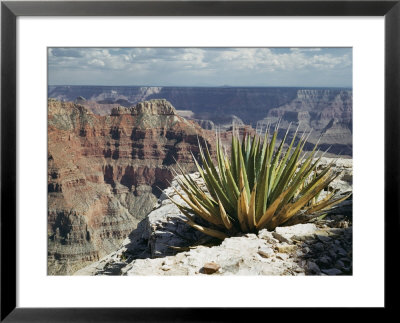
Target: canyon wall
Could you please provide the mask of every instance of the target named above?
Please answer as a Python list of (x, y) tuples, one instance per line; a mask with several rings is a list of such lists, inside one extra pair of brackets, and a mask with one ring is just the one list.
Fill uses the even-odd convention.
[(71, 101), (76, 100), (96, 114), (110, 114), (110, 110), (118, 105), (128, 107), (132, 106), (140, 101), (149, 99), (164, 98), (173, 103), (181, 115), (196, 121), (206, 129), (213, 129), (221, 127), (225, 131), (233, 123), (251, 125), (255, 128), (265, 126), (269, 122), (274, 123), (281, 119), (281, 137), (291, 121), (294, 126), (300, 124), (303, 129), (313, 129), (313, 133), (310, 137), (310, 144), (305, 148), (310, 149), (322, 134), (321, 146), (324, 150), (331, 146), (331, 153), (352, 156), (352, 90), (336, 88), (290, 88), (268, 87), (137, 87), (121, 86), (117, 87), (105, 86), (48, 86), (48, 96), (62, 100)]
[[(260, 87), (159, 87), (117, 86), (48, 86), (48, 97), (66, 101), (74, 101), (80, 96), (89, 101), (107, 105), (116, 104), (129, 107), (141, 101), (160, 98), (164, 98), (173, 104), (176, 109), (181, 110), (190, 110), (194, 112), (195, 118), (204, 120), (208, 119), (218, 124), (220, 118), (224, 119), (228, 115), (234, 115), (241, 119), (244, 123), (254, 125), (257, 121), (266, 117), (269, 110), (275, 108), (282, 106), (291, 102), (298, 97), (298, 91), (302, 88)], [(329, 89), (333, 93), (339, 93), (343, 89)], [(318, 92), (325, 89), (314, 89)]]
[[(229, 130), (231, 123), (241, 124), (246, 132), (255, 133), (250, 124), (259, 132), (269, 123), (274, 124), (280, 121), (280, 139), (284, 135), (286, 128), (292, 123), (289, 139), (299, 123), (302, 131), (313, 129), (305, 149), (312, 149), (313, 145), (320, 137), (320, 147), (323, 151), (329, 147), (331, 153), (352, 156), (352, 91), (348, 89), (260, 88), (223, 87), (217, 88), (196, 87), (60, 86), (48, 86), (48, 98), (48, 108), (48, 274), (69, 274), (114, 250), (119, 244), (151, 210), (161, 189), (166, 188), (174, 175), (172, 169), (176, 160), (187, 170), (194, 170), (191, 153), (198, 154), (197, 136), (208, 143), (213, 151), (214, 129)], [(225, 144), (230, 142), (230, 131), (220, 134)]]
[(167, 100), (153, 100), (140, 103), (131, 108), (113, 107), (110, 115), (104, 116), (95, 115), (80, 104), (49, 99), (48, 104), (48, 275), (68, 275), (113, 251), (151, 210), (157, 200), (160, 190), (169, 186), (169, 181), (175, 176), (172, 169), (177, 160), (185, 170), (194, 171), (191, 152), (196, 156), (198, 152), (197, 139), (207, 143), (213, 152), (214, 133), (203, 130), (196, 122), (188, 121), (176, 114), (174, 107)]
[(312, 147), (319, 139), (319, 146), (322, 150), (328, 149), (331, 153), (352, 156), (352, 91), (348, 90), (341, 90), (341, 91), (325, 89), (326, 90), (305, 89), (298, 90), (295, 98), (286, 104), (268, 111), (268, 116), (259, 122), (257, 126), (262, 127), (269, 123), (274, 124), (279, 123), (282, 137), (291, 122), (292, 126), (289, 136), (290, 138), (298, 125), (300, 131), (312, 131), (308, 139), (307, 149), (312, 149)]

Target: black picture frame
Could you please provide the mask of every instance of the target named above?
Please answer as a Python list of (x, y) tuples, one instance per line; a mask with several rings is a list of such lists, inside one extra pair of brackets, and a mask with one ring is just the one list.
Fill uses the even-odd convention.
[[(400, 196), (399, 191), (400, 171), (400, 149), (399, 142), (400, 132), (398, 124), (400, 120), (400, 0), (390, 1), (262, 1), (72, 1), (2, 1), (1, 6), (1, 286), (1, 322), (125, 322), (132, 321), (136, 322), (149, 321), (155, 322), (224, 321), (236, 321), (245, 309), (218, 308), (214, 309), (176, 308), (56, 308), (22, 308), (16, 307), (17, 292), (16, 287), (16, 189), (16, 135), (17, 131), (16, 116), (16, 39), (17, 35), (16, 20), (18, 16), (384, 16), (385, 20), (385, 202), (385, 309), (390, 309), (396, 306), (394, 298), (390, 298), (390, 289), (398, 286), (398, 275), (390, 275), (392, 255), (397, 259), (396, 244), (390, 243), (390, 239), (399, 234), (399, 216)], [(265, 309), (251, 309), (251, 318), (264, 317)]]

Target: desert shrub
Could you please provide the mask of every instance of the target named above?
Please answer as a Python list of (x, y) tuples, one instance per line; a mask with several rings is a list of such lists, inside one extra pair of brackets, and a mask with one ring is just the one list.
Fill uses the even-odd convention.
[[(223, 148), (218, 134), (216, 138), (216, 161), (214, 162), (207, 146), (203, 147), (199, 141), (199, 161), (193, 156), (194, 161), (207, 189), (204, 189), (178, 166), (181, 174), (178, 178), (178, 183), (184, 194), (175, 189), (176, 193), (182, 198), (185, 204), (181, 204), (171, 199), (187, 218), (187, 223), (196, 229), (210, 236), (222, 239), (240, 233), (255, 233), (264, 228), (271, 230), (278, 226), (282, 226), (308, 222), (320, 216), (323, 212), (351, 196), (338, 197), (334, 192), (327, 193), (325, 197), (318, 199), (320, 194), (339, 174), (332, 172), (333, 162), (322, 170), (318, 170), (318, 164), (322, 156), (317, 158), (317, 143), (311, 152), (302, 152), (307, 139), (304, 133), (299, 139), (297, 129), (287, 149), (284, 149), (290, 125), (282, 141), (277, 145), (278, 126), (271, 135), (268, 128), (264, 135), (243, 135), (241, 140), (238, 132), (233, 129), (230, 157)], [(196, 223), (194, 215), (198, 216), (210, 224), (206, 226)]]

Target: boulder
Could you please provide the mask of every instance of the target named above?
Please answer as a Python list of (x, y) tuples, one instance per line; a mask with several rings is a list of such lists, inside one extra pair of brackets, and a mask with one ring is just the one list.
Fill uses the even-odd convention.
[(308, 223), (306, 224), (299, 224), (291, 226), (285, 227), (277, 227), (273, 233), (273, 236), (281, 242), (292, 243), (292, 238), (297, 240), (301, 240), (305, 237), (312, 236), (318, 229), (316, 225), (312, 223)]

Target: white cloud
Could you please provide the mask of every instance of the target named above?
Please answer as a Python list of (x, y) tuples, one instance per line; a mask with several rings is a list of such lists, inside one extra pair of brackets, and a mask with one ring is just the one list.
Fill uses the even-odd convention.
[(105, 64), (102, 60), (98, 59), (94, 59), (92, 60), (91, 60), (87, 63), (90, 65), (101, 67), (105, 66)]
[[(298, 74), (316, 73), (320, 72), (338, 74), (337, 70), (347, 69), (347, 78), (351, 77), (352, 60), (351, 49), (307, 48), (50, 48), (48, 52), (50, 76), (55, 76), (63, 71), (83, 71), (96, 75), (96, 82), (102, 73), (106, 73), (108, 81), (114, 73), (121, 80), (122, 73), (134, 74), (139, 78), (155, 85), (160, 79), (164, 79), (168, 82), (179, 82), (179, 78), (183, 80), (190, 80), (193, 75), (192, 82), (197, 82), (195, 78), (199, 76), (199, 82), (205, 82), (205, 78), (209, 77), (211, 83), (221, 80), (226, 85), (233, 79), (239, 77), (243, 79), (266, 80), (279, 73), (292, 73), (293, 77)], [(351, 84), (351, 80), (346, 83)], [(168, 79), (165, 74), (169, 75)]]

